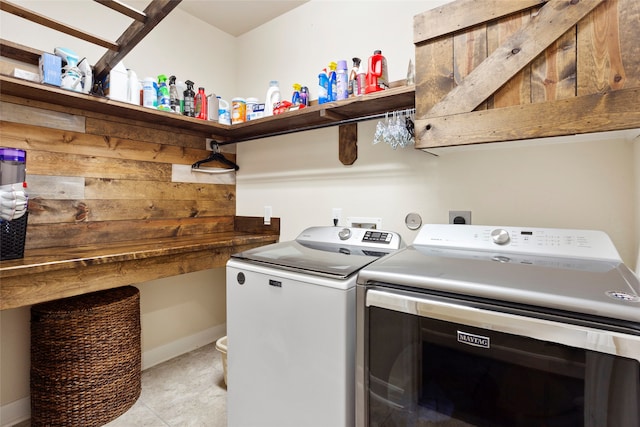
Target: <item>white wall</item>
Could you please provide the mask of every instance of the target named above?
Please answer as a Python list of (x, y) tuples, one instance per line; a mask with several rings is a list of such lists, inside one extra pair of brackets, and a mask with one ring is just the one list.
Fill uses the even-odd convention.
[(270, 80), (278, 80), (283, 99), (291, 99), (293, 82), (308, 86), (313, 99), (317, 99), (318, 73), (332, 61), (346, 59), (350, 69), (353, 57), (359, 57), (366, 62), (376, 49), (380, 49), (387, 60), (390, 81), (396, 81), (406, 78), (409, 60), (414, 62), (413, 27), (413, 15), (448, 2), (439, 0), (405, 1), (341, 1), (313, 0), (238, 38), (238, 96), (254, 96), (264, 99)]
[(273, 215), (282, 218), (282, 240), (294, 238), (305, 226), (331, 223), (332, 207), (343, 208), (343, 220), (350, 216), (381, 217), (385, 228), (399, 231), (407, 241), (412, 241), (416, 233), (405, 228), (404, 219), (409, 212), (420, 213), (424, 223), (447, 223), (449, 210), (471, 210), (473, 223), (484, 224), (597, 229), (605, 230), (612, 238), (625, 262), (634, 266), (637, 247), (637, 207), (634, 197), (635, 188), (633, 142), (627, 138), (612, 139), (603, 133), (599, 139), (532, 146), (506, 147), (499, 145), (492, 149), (459, 151), (435, 157), (412, 148), (394, 150), (386, 145), (373, 145), (374, 123), (359, 124), (358, 158), (353, 166), (345, 167), (338, 160), (337, 129), (329, 129), (239, 144), (238, 157), (241, 168), (237, 176), (237, 211), (239, 215), (260, 215), (264, 205), (273, 206)]

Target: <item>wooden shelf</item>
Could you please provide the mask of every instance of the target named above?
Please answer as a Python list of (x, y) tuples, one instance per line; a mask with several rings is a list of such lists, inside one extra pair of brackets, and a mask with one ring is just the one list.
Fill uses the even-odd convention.
[(396, 110), (414, 108), (415, 104), (415, 86), (399, 86), (387, 90), (345, 100), (312, 106), (295, 111), (290, 111), (279, 115), (263, 118), (240, 124), (224, 125), (147, 108), (135, 105), (71, 91), (55, 87), (23, 80), (5, 75), (0, 75), (0, 94), (14, 96), (59, 105), (64, 107), (82, 109), (93, 112), (147, 122), (151, 124), (159, 124), (200, 133), (221, 143), (230, 143), (258, 139), (279, 134), (312, 129), (316, 127), (338, 125), (347, 120), (354, 121)]
[(346, 121), (357, 121), (372, 116), (403, 109), (415, 108), (415, 86), (399, 86), (387, 90), (339, 101), (314, 105), (302, 109), (239, 124), (232, 125), (230, 135), (234, 141), (242, 141), (258, 139), (268, 136), (305, 130), (326, 126), (338, 125)]
[(257, 226), (262, 218), (237, 217), (236, 231), (184, 237), (138, 240), (102, 245), (35, 249), (26, 251), (22, 259), (0, 261), (0, 310), (15, 308), (100, 290), (213, 268), (224, 267), (231, 254), (279, 241), (280, 218), (272, 218), (272, 226)]

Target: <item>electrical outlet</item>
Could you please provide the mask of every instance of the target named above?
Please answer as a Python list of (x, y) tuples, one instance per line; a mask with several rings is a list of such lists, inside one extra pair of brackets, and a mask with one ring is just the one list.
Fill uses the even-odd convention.
[(264, 225), (271, 225), (272, 210), (272, 206), (264, 206)]
[(210, 138), (206, 138), (205, 147), (206, 150), (209, 151), (213, 151), (214, 149), (213, 147), (216, 142), (214, 139)]
[(471, 211), (449, 211), (449, 224), (462, 224), (471, 225)]

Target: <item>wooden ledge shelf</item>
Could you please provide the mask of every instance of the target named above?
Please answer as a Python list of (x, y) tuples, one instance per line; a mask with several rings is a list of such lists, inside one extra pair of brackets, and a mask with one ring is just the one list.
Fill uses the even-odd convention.
[(279, 219), (272, 218), (272, 226), (265, 229), (215, 233), (197, 236), (155, 239), (114, 243), (110, 245), (37, 249), (25, 251), (25, 258), (0, 262), (0, 309), (4, 310), (101, 290), (197, 271), (224, 266), (231, 254), (279, 241)]
[(344, 100), (322, 104), (316, 104), (306, 108), (239, 124), (225, 125), (212, 121), (206, 121), (109, 99), (75, 92), (56, 87), (28, 81), (5, 75), (0, 75), (0, 94), (13, 96), (112, 116), (149, 123), (151, 125), (164, 125), (200, 134), (204, 137), (209, 137), (222, 144), (253, 140), (295, 131), (302, 131), (324, 126), (339, 125), (342, 120), (348, 119), (352, 120), (365, 119), (369, 116), (415, 107), (415, 86), (404, 85), (404, 81), (394, 82), (390, 89)]

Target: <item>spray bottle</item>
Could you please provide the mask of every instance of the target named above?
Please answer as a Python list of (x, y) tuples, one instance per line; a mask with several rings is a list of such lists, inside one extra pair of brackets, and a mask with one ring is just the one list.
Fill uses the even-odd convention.
[(180, 101), (178, 91), (176, 84), (176, 76), (169, 76), (169, 83), (170, 105), (170, 109), (175, 112), (180, 113)]
[(195, 117), (194, 101), (195, 93), (193, 89), (194, 85), (194, 82), (187, 80), (186, 82), (187, 88), (184, 92), (184, 110), (183, 115), (191, 117)]
[(292, 95), (292, 98), (291, 103), (294, 105), (298, 105), (302, 104), (302, 102), (300, 94), (301, 88), (302, 88), (300, 84), (294, 82), (293, 87), (294, 91)]
[(359, 68), (358, 70), (356, 82), (356, 92), (353, 94), (357, 96), (363, 95), (365, 94), (366, 84), (366, 77), (367, 73), (364, 64), (365, 63), (361, 63)]
[(337, 64), (333, 61), (329, 63), (329, 70), (328, 74), (329, 84), (329, 101), (337, 101), (337, 83), (336, 70)]
[(352, 58), (353, 64), (349, 75), (348, 90), (348, 96), (354, 96), (358, 94), (357, 87), (357, 78), (359, 67), (360, 67), (361, 59), (357, 57)]
[(171, 111), (170, 102), (170, 96), (169, 89), (167, 85), (167, 79), (166, 75), (162, 74), (158, 76), (158, 89), (157, 93), (158, 101), (158, 109), (164, 111)]
[(71, 89), (79, 92), (82, 90), (80, 78), (80, 71), (77, 66), (79, 58), (75, 52), (67, 48), (57, 47), (54, 50), (55, 55), (61, 57), (63, 63), (66, 62), (62, 69), (63, 70), (61, 82), (61, 87), (65, 89)]
[(176, 85), (178, 93), (180, 108), (179, 112), (182, 114), (184, 113), (184, 92), (186, 91), (187, 87), (185, 83), (185, 82), (177, 80)]

